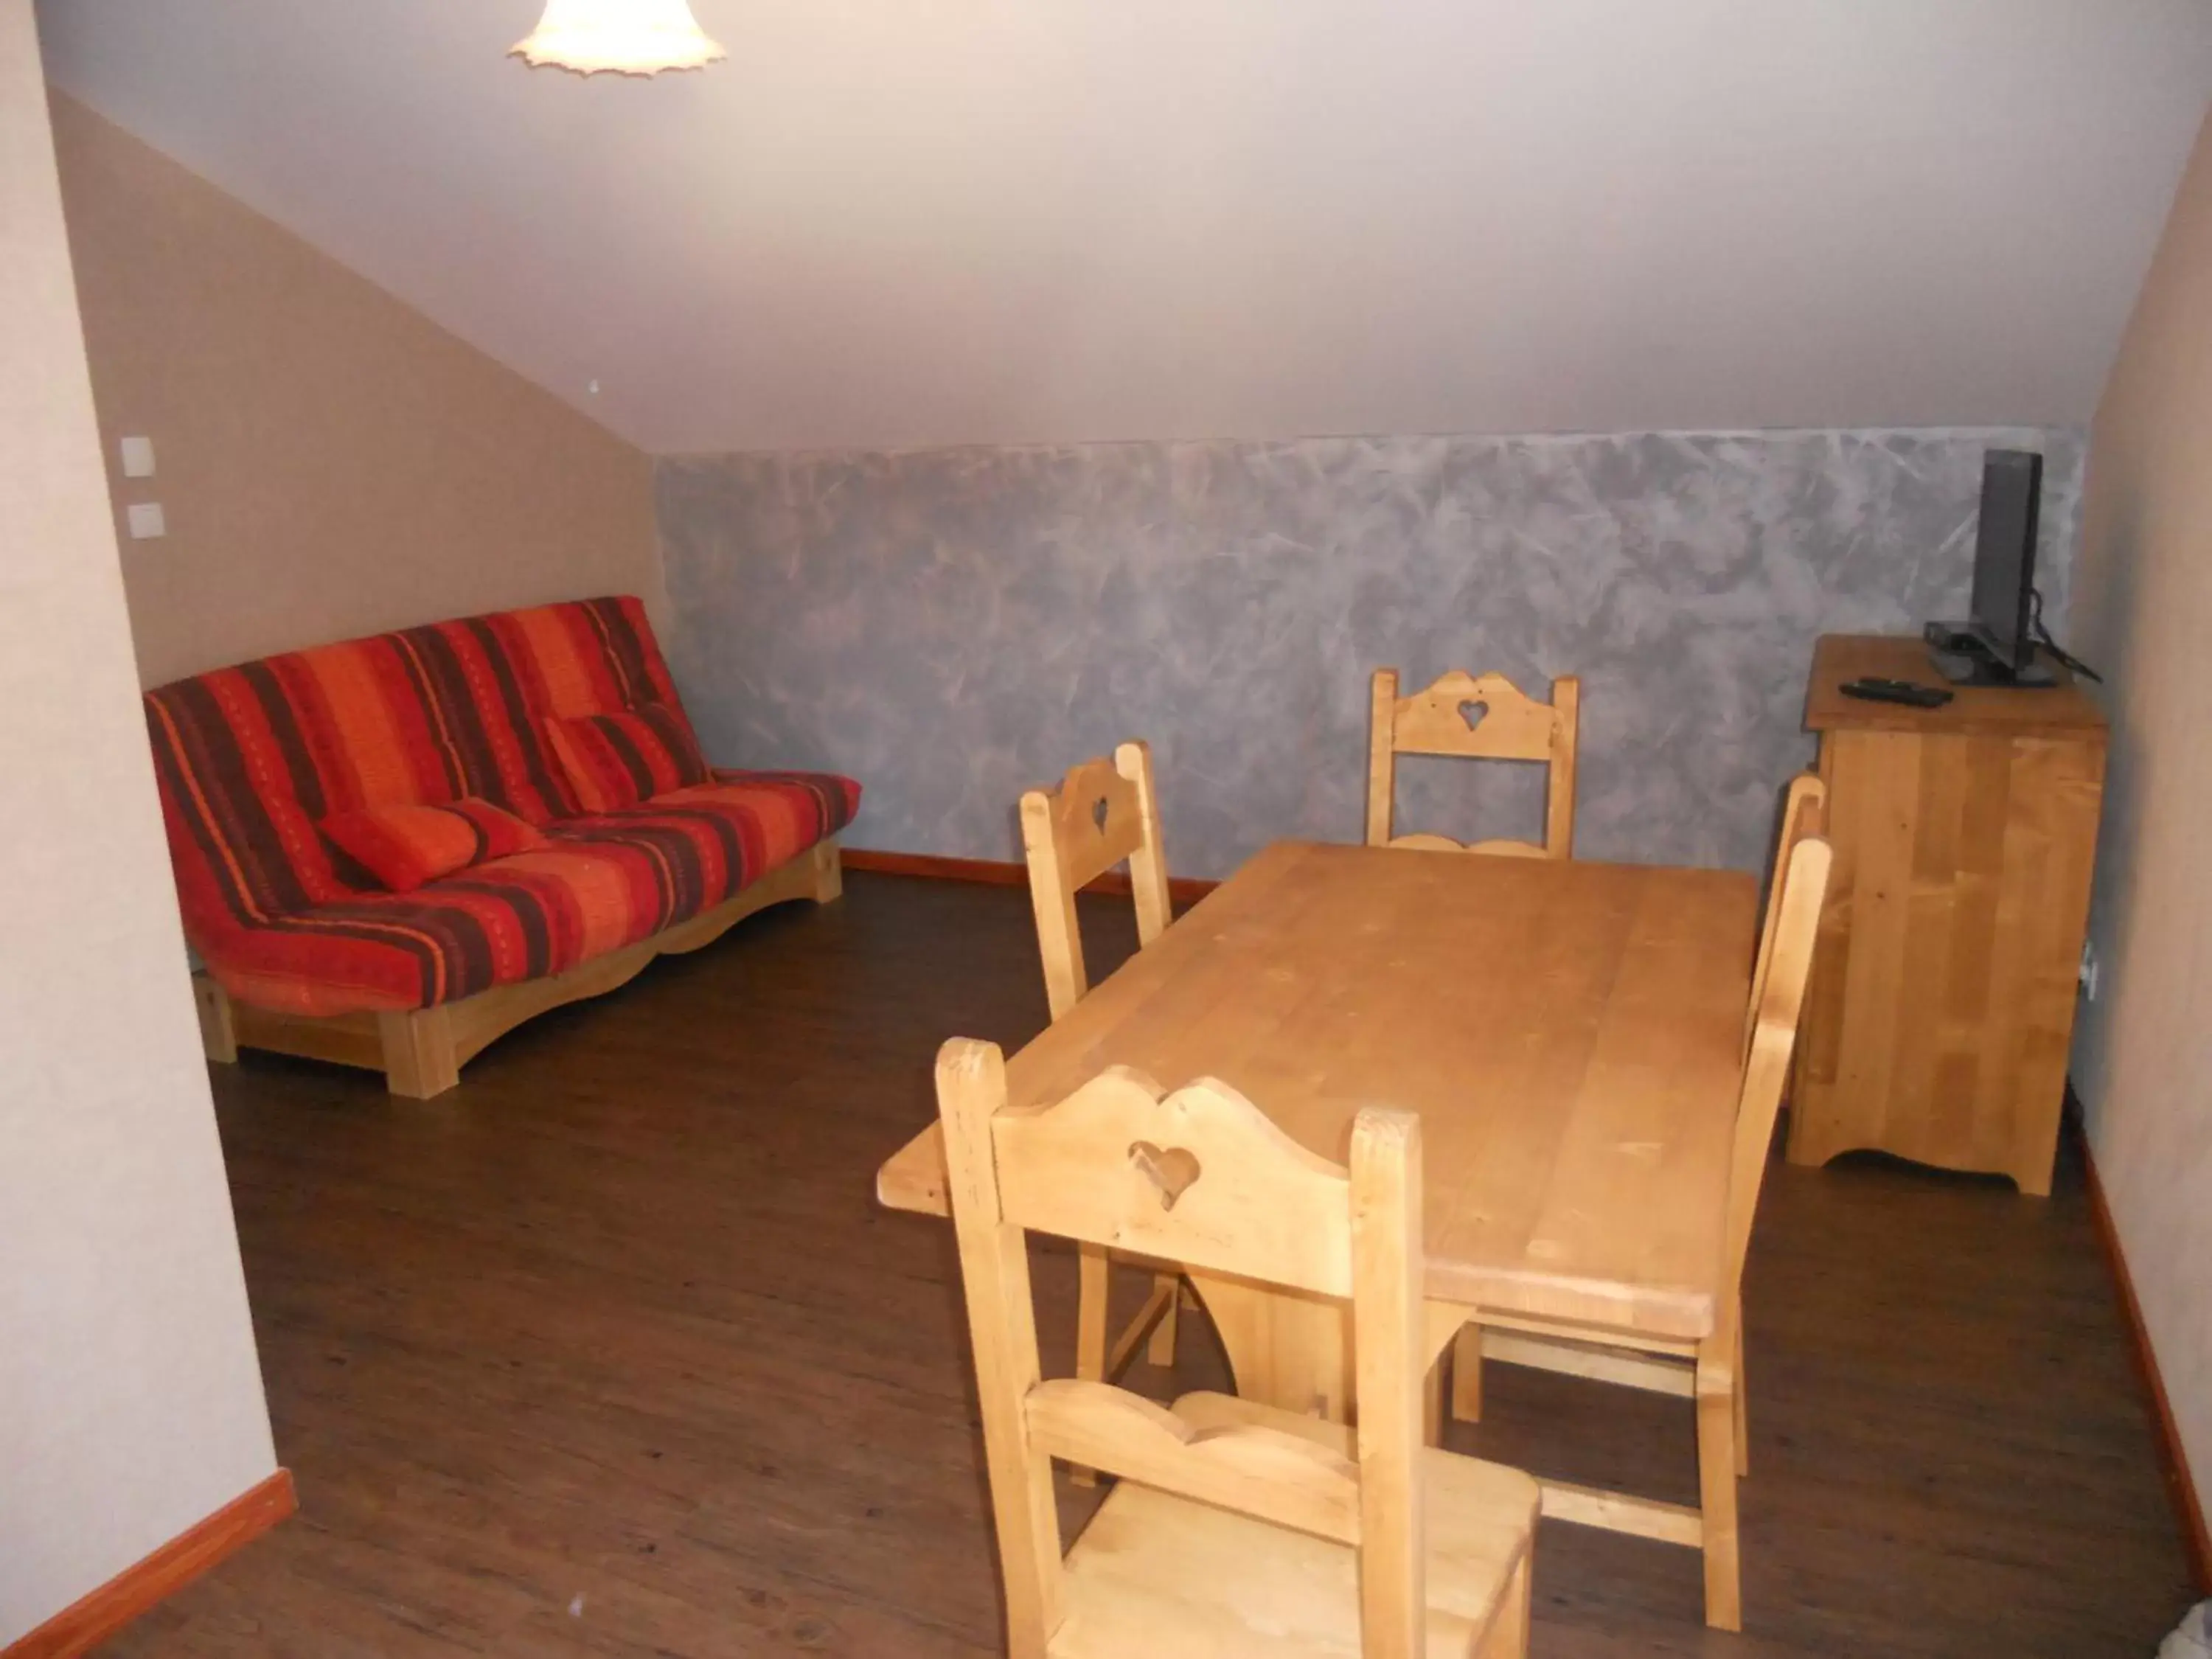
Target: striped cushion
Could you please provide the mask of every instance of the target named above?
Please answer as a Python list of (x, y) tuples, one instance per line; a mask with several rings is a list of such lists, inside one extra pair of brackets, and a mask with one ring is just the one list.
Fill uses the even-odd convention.
[(544, 846), (546, 837), (533, 826), (489, 802), (466, 798), (441, 805), (393, 804), (334, 816), (323, 821), (321, 830), (342, 853), (354, 860), (375, 883), (393, 892), (409, 892), (438, 878), (474, 865)]
[(587, 812), (611, 812), (672, 790), (708, 783), (709, 773), (687, 719), (679, 707), (664, 703), (649, 703), (617, 713), (575, 716), (549, 716), (544, 722), (547, 737), (574, 794)]
[[(672, 908), (669, 925), (720, 901), (706, 894), (732, 895), (763, 872), (778, 867), (849, 823), (859, 805), (860, 786), (848, 778), (807, 773), (716, 771), (708, 784), (671, 792), (626, 810), (570, 821), (556, 827), (556, 835), (564, 844), (576, 837), (600, 845), (617, 843), (648, 851), (672, 874)], [(685, 909), (688, 890), (694, 886), (702, 896), (696, 906)]]
[(858, 784), (828, 775), (718, 773), (714, 783), (624, 811), (552, 824), (545, 847), (467, 869), (405, 894), (366, 894), (230, 933), (202, 951), (213, 975), (234, 998), (264, 1007), (308, 1015), (426, 1006), (562, 970), (655, 933), (711, 908), (844, 826), (858, 806)]
[(350, 896), (362, 890), (337, 870), (317, 826), (325, 817), (376, 805), (482, 798), (538, 826), (580, 810), (540, 733), (544, 716), (615, 711), (638, 701), (677, 701), (673, 685), (638, 600), (624, 598), (579, 602), (444, 623), (258, 660), (155, 689), (145, 698), (188, 933), (198, 939)]
[(544, 737), (544, 720), (681, 704), (639, 600), (612, 597), (447, 622), (221, 669), (148, 692), (144, 702), (186, 934), (218, 979), (242, 1000), (307, 1014), (425, 1006), (568, 965), (655, 931), (654, 918), (693, 915), (773, 866), (752, 859), (794, 839), (785, 823), (813, 825), (801, 848), (842, 827), (857, 804), (858, 787), (842, 779), (766, 779), (731, 823), (679, 832), (692, 851), (636, 836), (611, 849), (580, 856), (565, 832), (556, 845), (461, 872), (404, 895), (385, 890), (319, 831), (324, 820), (375, 807), (481, 799), (550, 831), (583, 812)]

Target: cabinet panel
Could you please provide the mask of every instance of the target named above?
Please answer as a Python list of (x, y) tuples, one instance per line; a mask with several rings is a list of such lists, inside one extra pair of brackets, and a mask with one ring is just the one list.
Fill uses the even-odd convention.
[(2100, 722), (2051, 733), (1978, 726), (1946, 730), (1940, 710), (1918, 723), (1830, 724), (1821, 732), (1820, 770), (1830, 788), (1830, 830), (1837, 854), (1798, 1051), (1788, 1152), (1793, 1162), (1817, 1164), (1844, 1151), (1872, 1147), (1941, 1167), (2006, 1173), (2027, 1193), (2048, 1193), (2064, 1085), (2102, 781), (2105, 734)]

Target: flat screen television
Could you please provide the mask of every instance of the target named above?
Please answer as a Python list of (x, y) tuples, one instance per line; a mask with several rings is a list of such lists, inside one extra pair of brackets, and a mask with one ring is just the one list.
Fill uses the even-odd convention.
[(1985, 453), (1969, 618), (1971, 630), (2002, 667), (2018, 672), (2033, 663), (2036, 646), (2031, 632), (2031, 611), (2043, 459), (2037, 452), (1993, 450)]

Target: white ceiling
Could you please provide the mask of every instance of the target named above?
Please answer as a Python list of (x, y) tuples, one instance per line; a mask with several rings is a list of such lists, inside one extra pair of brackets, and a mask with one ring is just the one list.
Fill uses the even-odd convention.
[(68, 90), (651, 451), (1333, 433), (2082, 422), (2089, 416), (2212, 86), (2212, 3), (2166, 0), (695, 0), (730, 62), (649, 82), (531, 70), (501, 54), (534, 21), (538, 0), (40, 0), (52, 78)]

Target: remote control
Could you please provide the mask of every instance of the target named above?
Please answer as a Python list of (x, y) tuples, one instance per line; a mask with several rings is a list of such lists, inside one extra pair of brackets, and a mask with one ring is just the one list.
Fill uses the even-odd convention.
[(1892, 678), (1867, 677), (1843, 684), (1839, 689), (1844, 695), (1861, 700), (1885, 702), (1926, 708), (1940, 708), (1954, 700), (1953, 692)]

